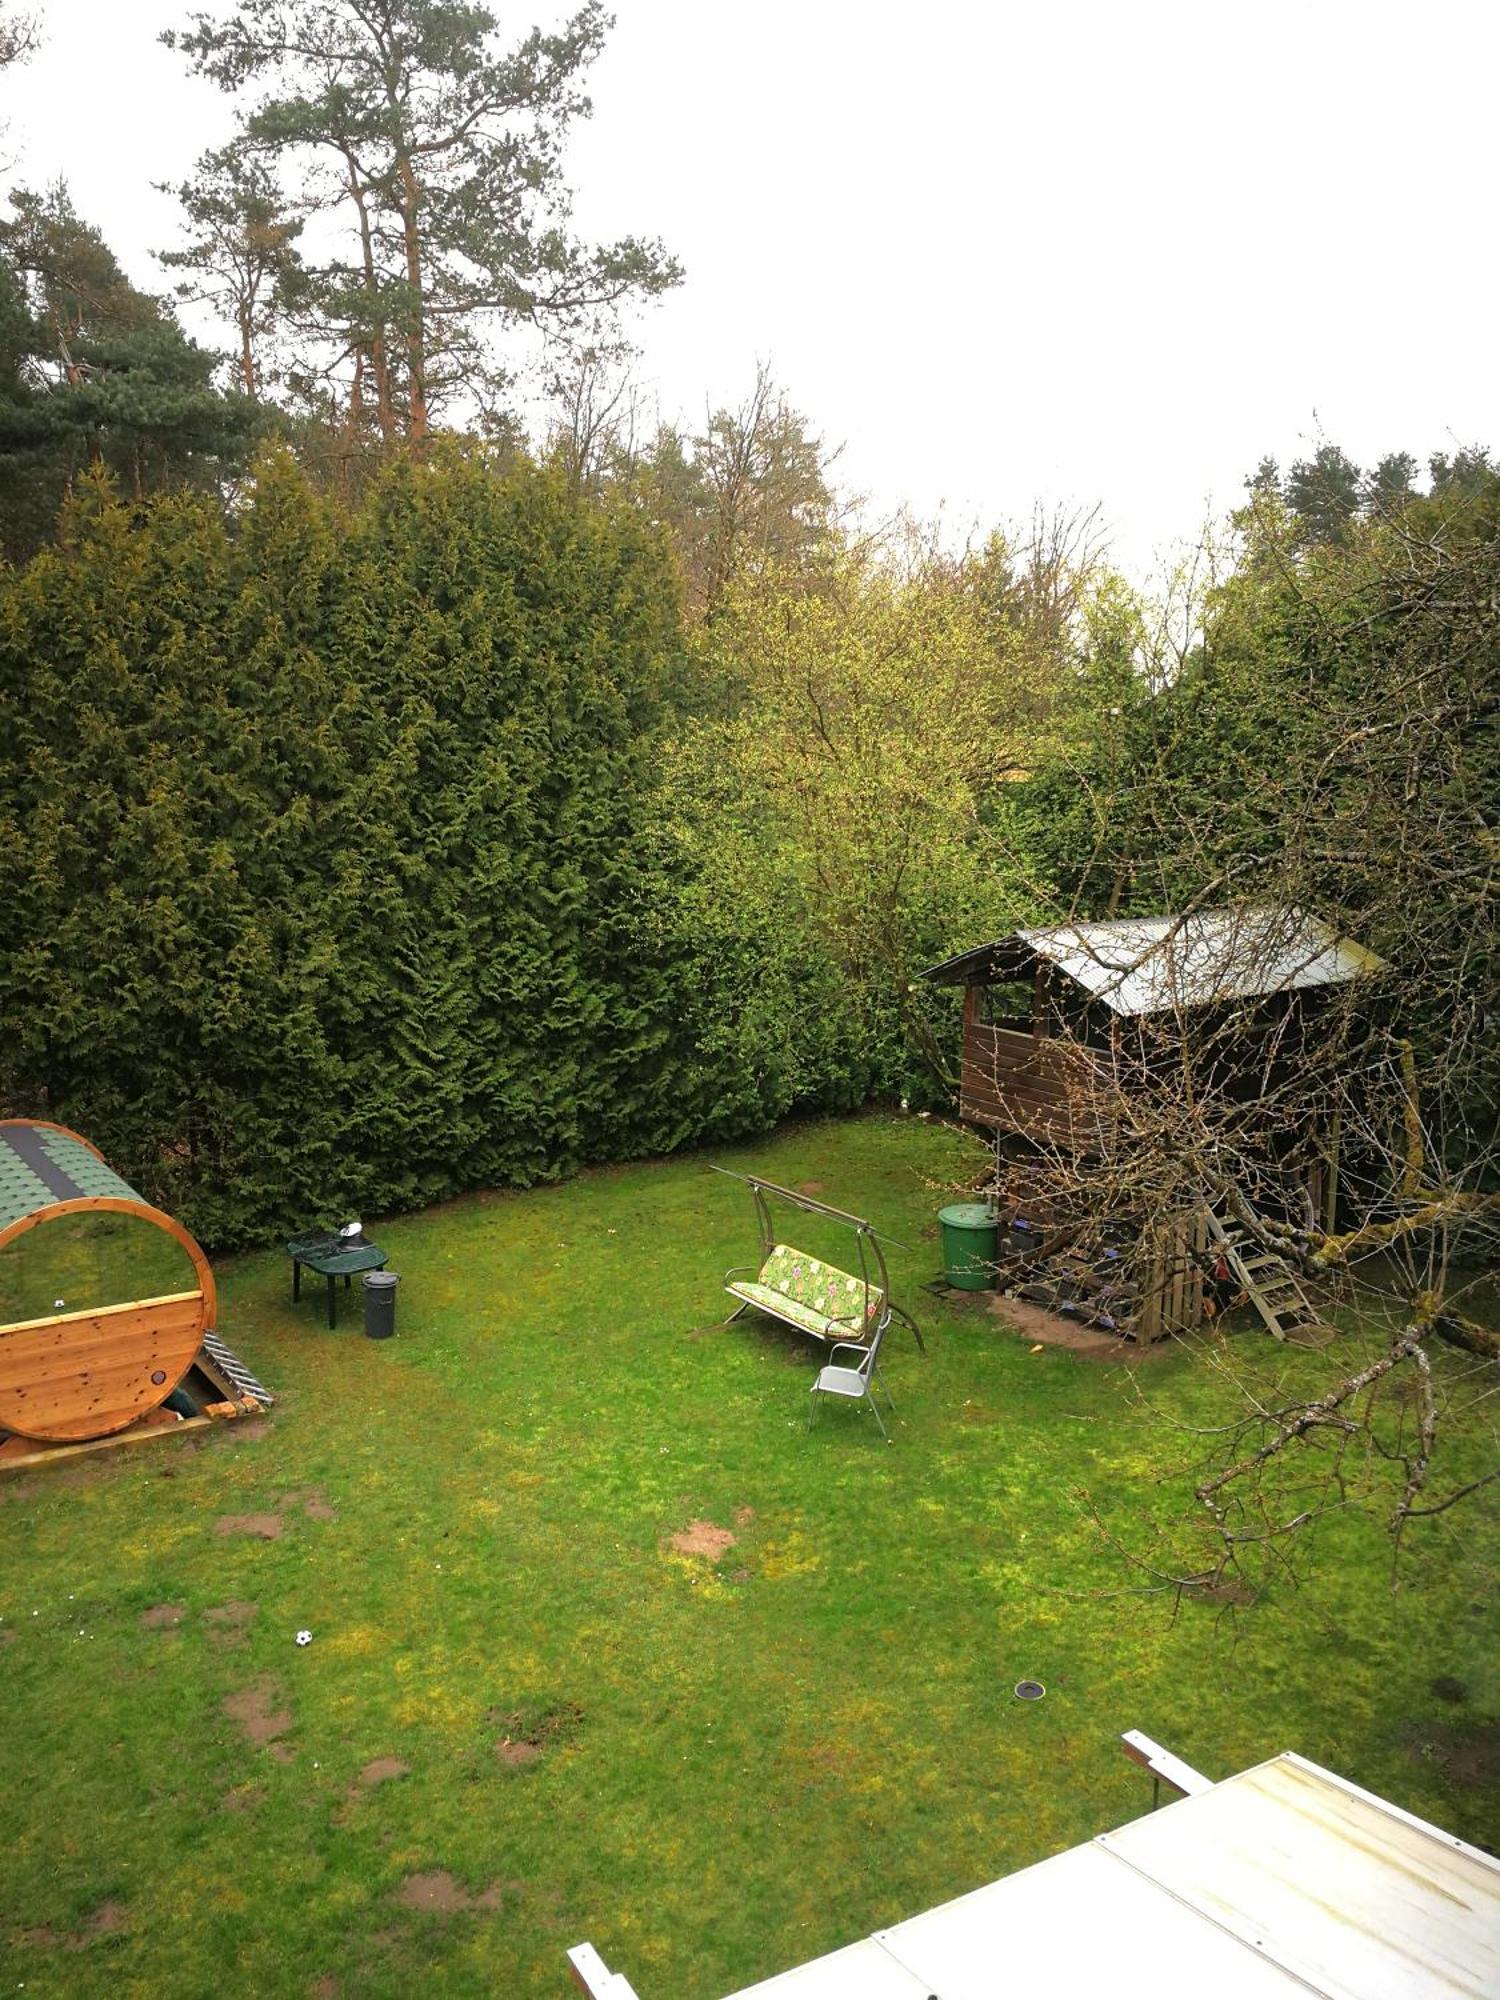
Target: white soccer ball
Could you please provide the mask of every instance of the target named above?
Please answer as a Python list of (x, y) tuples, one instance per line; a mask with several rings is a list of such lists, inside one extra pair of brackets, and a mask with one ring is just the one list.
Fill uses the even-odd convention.
[(311, 1643), (313, 1635), (310, 1630), (303, 1629), (296, 1632), (296, 1645), (305, 1646)]

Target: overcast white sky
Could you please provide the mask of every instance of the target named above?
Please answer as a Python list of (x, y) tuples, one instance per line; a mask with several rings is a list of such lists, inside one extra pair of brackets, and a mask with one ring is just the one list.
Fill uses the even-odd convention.
[[(1035, 497), (1101, 502), (1132, 569), (1238, 500), (1242, 478), (1268, 450), (1287, 462), (1325, 433), (1360, 459), (1500, 440), (1495, 340), (1500, 5), (1494, 0), (1300, 0), (922, 0), (615, 0), (617, 23), (591, 83), (597, 111), (571, 150), (579, 226), (589, 234), (659, 233), (687, 266), (687, 284), (642, 320), (643, 376), (667, 416), (742, 397), (762, 356), (824, 436), (844, 443), (843, 478), (885, 508), (902, 502), (962, 525), (1024, 514)], [(0, 88), (15, 182), (68, 177), (80, 212), (99, 225), (138, 283), (166, 288), (149, 252), (173, 239), (175, 206), (149, 184), (179, 177), (230, 128), (229, 104), (154, 40), (189, 9), (155, 0), (44, 0), (45, 50)], [(565, 11), (545, 0), (513, 10), (492, 2), (511, 35)]]

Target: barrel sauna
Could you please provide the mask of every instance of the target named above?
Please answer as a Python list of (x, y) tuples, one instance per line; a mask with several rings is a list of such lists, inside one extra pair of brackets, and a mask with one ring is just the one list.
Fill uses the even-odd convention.
[(0, 1120), (0, 1429), (39, 1443), (80, 1443), (120, 1432), (169, 1397), (195, 1363), (205, 1331), (215, 1328), (217, 1307), (213, 1274), (201, 1249), (179, 1222), (145, 1201), (107, 1165), (92, 1143), (62, 1126), (36, 1121)]

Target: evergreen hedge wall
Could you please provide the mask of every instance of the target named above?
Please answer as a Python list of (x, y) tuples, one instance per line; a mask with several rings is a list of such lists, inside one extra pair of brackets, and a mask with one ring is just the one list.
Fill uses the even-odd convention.
[(144, 1191), (220, 1247), (265, 1240), (299, 1224), (410, 1207), (473, 1185), (528, 1184), (578, 1166), (762, 1128), (791, 1108), (857, 1103), (900, 1063), (888, 1024), (870, 1023), (786, 910), (719, 908), (663, 785), (660, 743), (675, 721), (683, 671), (676, 588), (664, 549), (627, 509), (578, 503), (529, 466), (504, 475), (466, 460), (394, 470), (353, 517), (333, 512), (286, 459), (271, 459), (232, 517), (190, 495), (131, 510), (100, 490), (84, 495), (61, 545), (0, 578), (0, 1093), (9, 1112), (51, 1117), (84, 1131)]

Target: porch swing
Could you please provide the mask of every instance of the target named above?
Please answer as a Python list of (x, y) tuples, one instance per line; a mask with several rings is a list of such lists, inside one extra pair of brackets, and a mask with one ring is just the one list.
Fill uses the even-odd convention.
[[(891, 1300), (889, 1276), (878, 1233), (870, 1221), (756, 1176), (735, 1174), (717, 1166), (714, 1170), (749, 1185), (754, 1199), (761, 1240), (761, 1263), (732, 1269), (725, 1274), (724, 1289), (740, 1302), (723, 1324), (730, 1324), (752, 1308), (829, 1345), (850, 1345), (876, 1351), (892, 1320), (900, 1320), (925, 1354), (925, 1341), (915, 1321)], [(854, 1232), (859, 1275), (818, 1259), (778, 1239), (769, 1201), (783, 1202), (802, 1212), (829, 1220)]]

